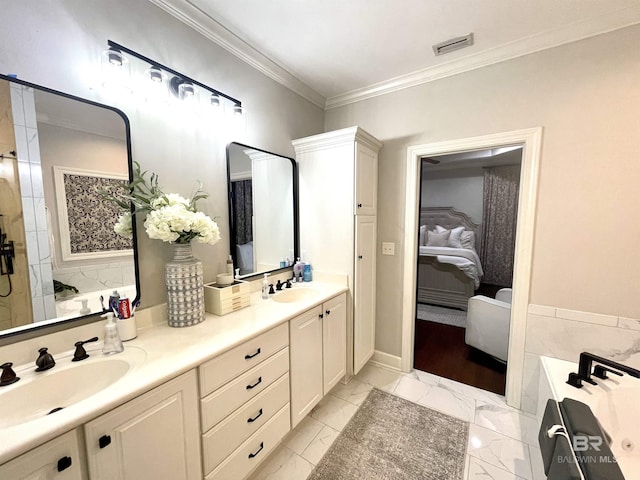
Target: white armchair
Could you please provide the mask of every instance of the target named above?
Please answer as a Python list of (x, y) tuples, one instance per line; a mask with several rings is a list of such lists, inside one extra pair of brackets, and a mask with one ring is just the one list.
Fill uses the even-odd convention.
[(472, 297), (468, 300), (467, 321), (465, 335), (465, 342), (469, 345), (491, 355), (503, 362), (507, 362), (510, 322), (512, 291), (509, 287), (498, 291), (495, 299), (480, 295)]

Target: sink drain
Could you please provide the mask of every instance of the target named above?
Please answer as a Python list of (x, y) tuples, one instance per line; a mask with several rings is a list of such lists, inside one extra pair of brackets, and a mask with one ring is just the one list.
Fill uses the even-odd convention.
[(48, 411), (48, 415), (54, 413), (63, 409), (65, 407), (57, 407), (53, 409), (49, 412)]
[(634, 450), (634, 443), (631, 439), (626, 438), (621, 441), (621, 447), (623, 451), (630, 452)]

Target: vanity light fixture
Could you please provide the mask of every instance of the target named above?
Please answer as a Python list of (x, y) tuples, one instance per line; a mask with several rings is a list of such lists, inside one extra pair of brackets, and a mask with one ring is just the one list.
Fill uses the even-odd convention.
[[(222, 106), (222, 102), (226, 101), (231, 106), (234, 115), (243, 115), (242, 103), (238, 100), (191, 78), (177, 71), (128, 48), (109, 40), (107, 41), (108, 49), (103, 54), (103, 71), (105, 75), (105, 86), (109, 83), (107, 77), (114, 74), (106, 74), (111, 71), (104, 64), (112, 68), (125, 68), (130, 82), (130, 72), (129, 61), (126, 55), (137, 58), (150, 66), (144, 71), (149, 80), (158, 84), (168, 85), (166, 89), (179, 99), (189, 103), (196, 104), (199, 100), (199, 92), (203, 92), (203, 102), (209, 102), (210, 106), (218, 107)], [(123, 79), (126, 75), (119, 74)], [(167, 77), (171, 79), (166, 82)]]
[(130, 65), (127, 58), (119, 48), (111, 47), (102, 53), (103, 86), (119, 90), (127, 93), (131, 93), (130, 82)]

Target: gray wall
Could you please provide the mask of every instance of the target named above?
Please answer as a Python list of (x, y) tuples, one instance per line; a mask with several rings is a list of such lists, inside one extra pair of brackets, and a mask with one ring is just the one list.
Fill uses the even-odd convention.
[(421, 207), (452, 207), (461, 212), (465, 213), (478, 223), (482, 224), (483, 206), (483, 192), (484, 172), (482, 168), (468, 168), (433, 172), (429, 172), (429, 166), (422, 166)]
[[(637, 46), (640, 42), (640, 25), (596, 37), (327, 111), (324, 129), (331, 130), (358, 124), (385, 143), (380, 152), (378, 240), (398, 243), (396, 257), (378, 257), (378, 295), (376, 349), (398, 357), (401, 352), (401, 314), (402, 246), (406, 235), (415, 234), (398, 228), (404, 220), (406, 156), (408, 146), (542, 126), (544, 130), (540, 169), (530, 297), (533, 304), (640, 319), (640, 300), (637, 294), (637, 271), (640, 261), (637, 183), (640, 176), (637, 136), (640, 129), (640, 91), (637, 84), (640, 73)], [(543, 336), (549, 344), (560, 341), (563, 336), (554, 331)], [(640, 342), (638, 331), (628, 331), (627, 336)], [(565, 334), (570, 336), (573, 328), (569, 321)], [(615, 340), (603, 346), (615, 348)]]
[[(226, 195), (226, 168), (224, 148), (229, 141), (235, 140), (288, 156), (294, 156), (290, 140), (321, 132), (323, 128), (323, 111), (247, 65), (145, 0), (113, 0), (106, 2), (79, 0), (27, 0), (18, 2), (2, 2), (3, 25), (0, 34), (0, 72), (18, 74), (21, 79), (121, 108), (129, 117), (131, 125), (133, 157), (146, 169), (157, 172), (166, 191), (190, 195), (196, 180), (201, 180), (211, 197), (199, 205), (205, 212), (219, 219), (223, 239), (214, 246), (195, 245), (194, 253), (204, 261), (205, 281), (213, 281), (217, 273), (224, 271), (228, 250), (228, 219)], [(248, 113), (248, 126), (243, 138), (230, 138), (197, 118), (181, 118), (132, 97), (113, 97), (99, 87), (100, 55), (105, 48), (107, 39), (113, 40), (241, 100)], [(148, 239), (143, 231), (139, 231), (143, 308), (166, 302), (163, 274), (164, 263), (170, 257), (171, 248), (162, 242)]]

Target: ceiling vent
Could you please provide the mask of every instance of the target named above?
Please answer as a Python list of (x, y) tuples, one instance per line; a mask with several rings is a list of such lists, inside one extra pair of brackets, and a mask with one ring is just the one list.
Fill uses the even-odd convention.
[(473, 33), (468, 34), (468, 35), (451, 39), (437, 44), (432, 47), (436, 56), (445, 54), (470, 46), (474, 44), (474, 38)]

